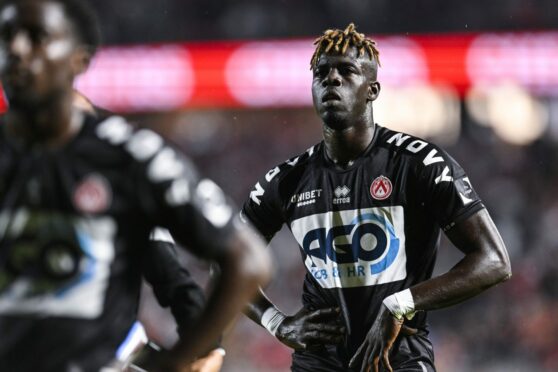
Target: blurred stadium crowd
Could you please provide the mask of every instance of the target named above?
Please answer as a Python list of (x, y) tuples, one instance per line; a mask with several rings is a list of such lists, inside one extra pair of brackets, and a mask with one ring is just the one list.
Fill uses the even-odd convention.
[(365, 34), (392, 33), (415, 33), (444, 31), (461, 32), (484, 30), (530, 30), (555, 28), (558, 23), (558, 12), (554, 11), (555, 0), (470, 0), (465, 2), (457, 0), (418, 0), (410, 2), (403, 0), (307, 0), (303, 1), (289, 0), (195, 0), (181, 1), (169, 0), (147, 1), (121, 0), (116, 2), (109, 0), (97, 0), (91, 3), (103, 16), (101, 22), (107, 43), (114, 44), (179, 40), (207, 40), (298, 37), (315, 35), (316, 30), (344, 26), (353, 21)]
[[(507, 245), (512, 260), (513, 278), (502, 286), (461, 305), (432, 313), (430, 318), (439, 371), (558, 371), (558, 251), (558, 195), (555, 190), (558, 183), (558, 104), (555, 98), (541, 97), (546, 103), (548, 126), (539, 138), (528, 144), (514, 145), (501, 139), (491, 128), (481, 125), (463, 100), (458, 103), (458, 135), (449, 141), (445, 138), (429, 138), (444, 146), (464, 167), (492, 215)], [(93, 4), (100, 14), (106, 44), (121, 44), (172, 41), (279, 38), (313, 36), (325, 28), (342, 26), (353, 20), (367, 34), (482, 31), (556, 29), (558, 14), (554, 0), (494, 0), (490, 1), (422, 0), (410, 3), (399, 0), (352, 1), (324, 0), (293, 1), (221, 0), (158, 1), (152, 2), (96, 0)], [(143, 125), (155, 128), (177, 143), (241, 205), (257, 179), (273, 166), (304, 150), (321, 139), (319, 120), (310, 108), (290, 109), (209, 109), (164, 113), (134, 114), (133, 118)], [(242, 318), (237, 326), (224, 340), (228, 353), (224, 371), (283, 371), (289, 369), (289, 351), (260, 328)], [(294, 312), (300, 305), (300, 292), (304, 273), (296, 243), (283, 232), (272, 243), (277, 272), (269, 293), (286, 312)], [(445, 271), (458, 260), (459, 254), (445, 242), (440, 249), (437, 272)], [(158, 310), (149, 300), (142, 314), (148, 324)], [(160, 339), (173, 338), (158, 323), (151, 327)], [(197, 268), (203, 281), (204, 265), (188, 260), (187, 264)], [(390, 128), (388, 111), (379, 123)]]

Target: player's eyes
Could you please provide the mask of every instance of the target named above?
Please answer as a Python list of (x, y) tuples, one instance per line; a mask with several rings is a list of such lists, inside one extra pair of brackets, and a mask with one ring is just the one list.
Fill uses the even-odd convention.
[(319, 69), (315, 69), (313, 74), (315, 78), (316, 77), (320, 77), (320, 78), (325, 76), (326, 74), (326, 70), (322, 68), (317, 68)]
[(345, 67), (342, 67), (339, 69), (340, 73), (344, 75), (353, 74), (357, 72), (357, 71), (354, 67), (350, 67), (349, 66)]

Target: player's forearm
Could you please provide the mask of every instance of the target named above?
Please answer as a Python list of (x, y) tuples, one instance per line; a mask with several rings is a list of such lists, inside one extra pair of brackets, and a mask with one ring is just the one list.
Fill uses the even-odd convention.
[(261, 325), (261, 320), (264, 313), (267, 309), (275, 307), (274, 305), (265, 294), (261, 288), (260, 288), (258, 292), (252, 301), (247, 305), (243, 311), (245, 315), (256, 323)]
[(465, 253), (465, 257), (447, 273), (415, 285), (408, 289), (392, 295), (384, 299), (384, 303), (395, 316), (408, 316), (417, 310), (430, 310), (446, 307), (463, 301), (480, 293), (490, 287), (508, 279), (511, 275), (511, 267), (506, 248), (491, 218), (486, 210), (482, 210), (458, 224), (446, 234), (456, 247)]
[[(284, 315), (281, 313), (267, 296), (261, 287), (260, 287), (257, 293), (252, 300), (245, 308), (243, 312), (249, 318), (256, 323), (261, 326), (266, 327), (266, 325), (262, 324), (262, 319), (267, 310), (268, 312), (268, 316), (270, 315), (270, 311), (275, 311), (278, 316)], [(244, 214), (246, 213), (241, 213), (241, 219), (244, 223), (248, 223), (253, 222)], [(269, 245), (269, 243), (273, 237), (273, 233), (267, 236), (261, 235), (262, 239), (264, 239)]]
[(260, 285), (266, 284), (270, 275), (270, 261), (263, 243), (252, 234), (243, 232), (237, 235), (224, 256), (219, 258), (218, 262), (221, 269), (221, 274), (215, 285), (214, 290), (208, 300), (207, 306), (203, 315), (194, 329), (189, 332), (189, 337), (181, 339), (174, 350), (181, 360), (187, 361), (205, 353), (213, 347), (222, 334), (224, 328), (240, 313), (247, 302), (251, 300)]
[(479, 294), (488, 288), (501, 282), (510, 277), (511, 273), (508, 263), (504, 260), (489, 257), (485, 257), (480, 253), (476, 252), (468, 255), (461, 260), (456, 266), (446, 273), (416, 285), (410, 288), (414, 300), (415, 310), (430, 310), (447, 307), (461, 302)]
[(482, 210), (466, 220), (458, 224), (451, 230), (447, 234), (450, 240), (462, 251), (467, 255), (447, 273), (419, 284), (411, 288), (416, 310), (427, 310), (445, 307), (461, 302), (480, 293), (486, 289), (507, 279), (511, 276), (511, 268), (506, 248), (491, 218), (486, 210)]

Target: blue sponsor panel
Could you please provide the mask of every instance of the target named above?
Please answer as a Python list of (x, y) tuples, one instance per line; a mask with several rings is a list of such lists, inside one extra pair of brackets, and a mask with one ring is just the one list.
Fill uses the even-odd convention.
[(330, 212), (309, 216), (293, 221), (291, 228), (306, 258), (305, 263), (308, 270), (313, 276), (324, 288), (366, 286), (404, 279), (406, 275), (406, 264), (403, 210), (401, 206), (390, 207)]
[(110, 217), (81, 218), (55, 213), (42, 213), (21, 209), (14, 212), (5, 212), (0, 215), (0, 226), (4, 227), (0, 234), (0, 241), (6, 254), (0, 268), (0, 314), (30, 314), (87, 318), (95, 318), (102, 313), (104, 299), (110, 273), (110, 266), (114, 259), (114, 240), (116, 232), (116, 222)]

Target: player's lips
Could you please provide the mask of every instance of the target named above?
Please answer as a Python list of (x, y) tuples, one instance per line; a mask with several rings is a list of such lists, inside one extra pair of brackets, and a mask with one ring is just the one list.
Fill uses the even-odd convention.
[(327, 91), (322, 97), (321, 102), (324, 103), (330, 101), (340, 101), (341, 99), (340, 95), (333, 91)]

